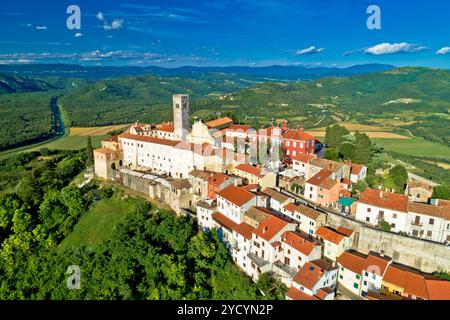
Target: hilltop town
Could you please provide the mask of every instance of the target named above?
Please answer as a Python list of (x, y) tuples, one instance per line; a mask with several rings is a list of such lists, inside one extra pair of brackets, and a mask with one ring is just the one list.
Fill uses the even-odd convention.
[[(296, 300), (332, 300), (343, 295), (352, 299), (378, 300), (393, 299), (450, 299), (450, 282), (433, 277), (430, 272), (450, 270), (450, 201), (431, 198), (433, 186), (422, 180), (409, 180), (404, 195), (366, 187), (356, 198), (352, 192), (355, 184), (366, 178), (368, 167), (349, 161), (339, 162), (325, 159), (323, 143), (300, 128), (290, 128), (286, 122), (266, 128), (258, 128), (234, 123), (231, 118), (224, 117), (205, 122), (199, 119), (190, 125), (189, 95), (178, 94), (173, 96), (173, 121), (157, 124), (135, 123), (124, 132), (103, 141), (101, 148), (94, 150), (94, 172), (98, 178), (117, 182), (167, 204), (177, 215), (192, 216), (202, 231), (217, 229), (221, 240), (226, 244), (232, 260), (241, 270), (256, 282), (262, 273), (270, 273), (288, 287), (286, 298)], [(380, 228), (380, 223), (390, 226), (388, 231)]]

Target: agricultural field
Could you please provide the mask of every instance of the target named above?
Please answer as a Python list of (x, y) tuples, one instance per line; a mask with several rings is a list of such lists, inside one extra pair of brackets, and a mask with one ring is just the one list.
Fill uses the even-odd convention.
[(391, 151), (413, 156), (424, 157), (443, 158), (450, 159), (450, 147), (434, 142), (428, 141), (422, 138), (415, 137), (408, 139), (373, 139), (374, 142), (379, 144), (383, 146), (386, 151)]
[[(392, 128), (388, 128), (386, 127), (369, 125), (361, 124), (353, 122), (344, 122), (339, 124), (343, 126), (350, 132), (353, 133), (357, 131), (363, 132), (367, 134), (371, 139), (397, 139), (401, 140), (406, 139), (410, 139), (410, 137), (394, 133)], [(321, 138), (325, 137), (325, 133), (326, 127), (309, 130), (307, 132), (316, 137)]]
[(75, 127), (69, 129), (67, 134), (62, 137), (46, 143), (41, 143), (28, 147), (24, 147), (0, 152), (0, 160), (20, 153), (26, 151), (38, 151), (42, 148), (47, 148), (51, 150), (78, 150), (86, 147), (88, 136), (90, 136), (94, 148), (97, 148), (101, 146), (101, 141), (109, 136), (107, 132), (123, 129), (129, 125), (113, 125), (111, 126), (93, 127), (85, 128)]

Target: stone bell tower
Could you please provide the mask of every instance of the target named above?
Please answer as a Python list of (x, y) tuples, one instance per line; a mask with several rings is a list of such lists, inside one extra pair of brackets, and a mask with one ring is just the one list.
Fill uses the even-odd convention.
[(176, 140), (185, 141), (190, 128), (189, 119), (189, 95), (181, 94), (173, 95), (173, 112), (174, 132), (174, 136)]

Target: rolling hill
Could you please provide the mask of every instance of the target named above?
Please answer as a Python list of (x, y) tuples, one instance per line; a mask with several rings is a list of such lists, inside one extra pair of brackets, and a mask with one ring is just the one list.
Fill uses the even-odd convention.
[(0, 74), (0, 94), (11, 93), (20, 93), (29, 92), (46, 91), (56, 89), (56, 87), (42, 80), (26, 77), (9, 74)]
[(7, 73), (18, 74), (36, 78), (49, 77), (78, 78), (100, 80), (98, 79), (116, 78), (128, 76), (140, 76), (149, 74), (168, 77), (186, 77), (192, 79), (201, 79), (205, 80), (218, 77), (224, 77), (230, 80), (238, 80), (242, 78), (248, 81), (256, 81), (263, 82), (276, 80), (291, 81), (310, 80), (328, 76), (349, 76), (357, 74), (364, 74), (389, 70), (395, 67), (391, 65), (377, 64), (372, 64), (358, 65), (344, 68), (330, 67), (309, 67), (298, 65), (291, 65), (281, 66), (279, 65), (260, 67), (232, 66), (228, 67), (201, 67), (189, 66), (174, 68), (164, 68), (153, 66), (144, 67), (124, 66), (87, 66), (60, 64), (31, 64), (29, 65), (0, 65), (0, 73)]

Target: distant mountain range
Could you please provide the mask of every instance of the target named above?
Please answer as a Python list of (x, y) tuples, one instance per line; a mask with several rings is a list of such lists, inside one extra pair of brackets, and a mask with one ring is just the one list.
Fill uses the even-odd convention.
[(20, 76), (11, 74), (0, 74), (0, 93), (21, 93), (28, 92), (47, 91), (52, 89), (56, 89), (56, 87), (44, 81), (36, 79), (29, 77)]
[(394, 66), (382, 64), (369, 64), (357, 65), (345, 68), (329, 67), (284, 66), (278, 65), (262, 67), (249, 67), (241, 66), (219, 67), (200, 67), (188, 66), (176, 68), (164, 68), (153, 66), (148, 67), (106, 66), (101, 67), (60, 64), (36, 64), (32, 65), (0, 65), (0, 73), (16, 74), (21, 76), (36, 77), (63, 77), (93, 79), (99, 79), (114, 78), (126, 76), (136, 76), (150, 74), (161, 76), (172, 76), (188, 77), (192, 79), (198, 79), (213, 74), (222, 74), (240, 76), (246, 78), (246, 80), (260, 81), (264, 82), (278, 80), (294, 81), (301, 80), (311, 80), (324, 77), (341, 77), (362, 74), (366, 74), (389, 70), (395, 68)]

